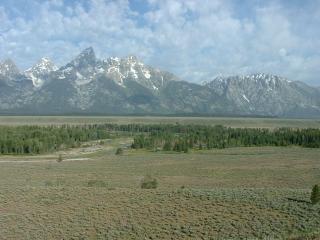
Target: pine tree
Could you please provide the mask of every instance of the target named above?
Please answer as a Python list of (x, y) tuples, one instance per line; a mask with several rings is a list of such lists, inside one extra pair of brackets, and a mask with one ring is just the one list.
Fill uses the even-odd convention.
[(320, 189), (318, 185), (314, 185), (312, 189), (312, 191), (310, 199), (312, 204), (317, 204), (320, 200)]
[(172, 143), (171, 142), (167, 140), (164, 145), (163, 148), (164, 151), (171, 151), (172, 149), (172, 145), (171, 147)]

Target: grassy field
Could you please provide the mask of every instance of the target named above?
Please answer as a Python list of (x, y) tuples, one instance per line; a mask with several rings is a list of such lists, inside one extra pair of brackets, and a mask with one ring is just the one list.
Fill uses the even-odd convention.
[(45, 125), (68, 124), (87, 124), (110, 123), (124, 124), (133, 123), (145, 124), (166, 123), (194, 124), (215, 125), (221, 125), (233, 127), (250, 128), (274, 128), (281, 127), (304, 128), (320, 128), (320, 119), (290, 119), (268, 118), (237, 118), (215, 117), (147, 117), (149, 116), (139, 117), (126, 116), (108, 117), (88, 117), (80, 116), (82, 117), (68, 116), (0, 116), (0, 125)]
[[(115, 151), (118, 146), (126, 147), (131, 141), (130, 137), (110, 141), (106, 140), (104, 145), (94, 142), (83, 144), (81, 148), (39, 156), (0, 156), (0, 239), (225, 239), (287, 239), (308, 234), (316, 234), (320, 227), (320, 205), (313, 206), (309, 202), (310, 190), (313, 184), (320, 183), (320, 149), (312, 149), (293, 147), (234, 148), (217, 150), (191, 152), (187, 154), (156, 152), (126, 149), (123, 156), (115, 156)], [(154, 190), (140, 189), (140, 181), (147, 173), (157, 178), (160, 187)], [(59, 164), (56, 160), (61, 153), (64, 160)]]

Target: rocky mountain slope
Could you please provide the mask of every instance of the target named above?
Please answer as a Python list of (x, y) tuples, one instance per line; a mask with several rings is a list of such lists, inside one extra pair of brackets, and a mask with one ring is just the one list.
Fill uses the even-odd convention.
[(0, 64), (0, 113), (5, 114), (191, 114), (214, 115), (251, 115), (301, 117), (320, 117), (320, 88), (314, 88), (300, 82), (291, 82), (281, 77), (265, 74), (257, 74), (246, 76), (219, 77), (202, 85), (182, 81), (171, 73), (159, 70), (146, 65), (133, 56), (125, 58), (110, 58), (103, 60), (97, 59), (92, 48), (87, 48), (66, 65), (58, 68), (48, 58), (42, 58), (35, 66), (21, 73), (11, 60), (6, 60)]
[(292, 116), (296, 117), (303, 116), (314, 116), (319, 115), (320, 107), (320, 93), (317, 88), (313, 88), (301, 82), (292, 82), (282, 77), (266, 74), (255, 74), (251, 75), (245, 76), (218, 77), (204, 85), (210, 88), (221, 97), (229, 100), (235, 108), (235, 110), (240, 111), (246, 114), (268, 115), (279, 116)]

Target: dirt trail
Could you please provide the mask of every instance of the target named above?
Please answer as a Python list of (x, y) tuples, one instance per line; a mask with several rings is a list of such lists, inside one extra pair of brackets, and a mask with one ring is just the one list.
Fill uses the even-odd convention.
[[(40, 163), (57, 162), (58, 156), (61, 155), (63, 156), (63, 162), (80, 161), (85, 161), (94, 160), (91, 158), (85, 156), (88, 154), (97, 153), (95, 152), (103, 151), (107, 153), (113, 153), (117, 147), (121, 147), (125, 149), (130, 147), (132, 140), (131, 138), (120, 138), (112, 141), (111, 139), (105, 139), (87, 142), (83, 143), (80, 147), (76, 148), (72, 148), (57, 152), (52, 154), (36, 155), (28, 157), (26, 156), (0, 156), (0, 164), (3, 163)], [(101, 145), (99, 142), (104, 141), (105, 143)]]
[[(57, 160), (52, 159), (48, 160), (48, 159), (46, 160), (0, 160), (0, 163), (44, 163), (53, 162), (57, 162)], [(84, 161), (93, 160), (90, 158), (70, 158), (68, 159), (64, 159), (63, 162), (76, 161)]]

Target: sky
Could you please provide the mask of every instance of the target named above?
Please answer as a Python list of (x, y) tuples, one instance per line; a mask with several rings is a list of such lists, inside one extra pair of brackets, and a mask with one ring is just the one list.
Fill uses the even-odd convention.
[(61, 66), (65, 64), (86, 48), (92, 46), (100, 59), (114, 56), (123, 57), (134, 54), (144, 63), (173, 73), (182, 79), (193, 82), (209, 81), (217, 76), (241, 75), (261, 72), (280, 75), (294, 81), (302, 81), (315, 86), (320, 86), (320, 0), (163, 0), (20, 0), (0, 0), (0, 60), (11, 58), (23, 71), (37, 62), (42, 57), (49, 57), (56, 65)]

